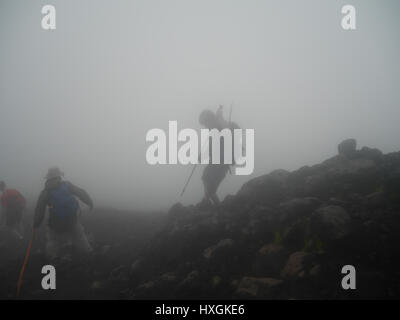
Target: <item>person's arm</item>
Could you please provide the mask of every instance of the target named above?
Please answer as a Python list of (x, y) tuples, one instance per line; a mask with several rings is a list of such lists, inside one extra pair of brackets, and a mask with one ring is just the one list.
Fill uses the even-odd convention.
[(46, 189), (40, 193), (35, 210), (34, 218), (34, 222), (33, 225), (35, 229), (39, 227), (41, 224), (44, 218), (48, 200), (48, 193)]
[(71, 193), (78, 197), (78, 198), (92, 209), (93, 207), (93, 202), (91, 198), (87, 192), (83, 189), (76, 186), (69, 182), (67, 182), (68, 187)]

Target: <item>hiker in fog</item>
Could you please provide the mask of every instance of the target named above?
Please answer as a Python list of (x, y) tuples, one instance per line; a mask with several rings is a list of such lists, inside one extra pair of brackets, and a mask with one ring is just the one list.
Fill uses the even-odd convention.
[(23, 239), (22, 220), (22, 215), (26, 205), (25, 199), (20, 192), (14, 189), (6, 189), (6, 184), (2, 181), (0, 181), (0, 191), (2, 192), (1, 201), (1, 205), (2, 209), (1, 212), (1, 218), (0, 225), (6, 225), (18, 239)]
[(81, 253), (90, 253), (92, 249), (87, 239), (82, 226), (78, 220), (79, 203), (76, 197), (87, 205), (92, 209), (94, 204), (86, 191), (76, 186), (69, 182), (62, 180), (63, 173), (57, 168), (50, 168), (45, 178), (46, 179), (45, 186), (39, 197), (35, 211), (34, 220), (34, 228), (38, 228), (41, 224), (44, 218), (47, 206), (49, 208), (49, 212), (47, 236), (46, 253), (49, 258), (55, 258), (59, 256), (61, 248), (70, 241), (74, 248)]
[[(224, 164), (224, 142), (221, 138), (220, 145), (220, 164), (211, 164), (212, 154), (212, 147), (211, 138), (208, 144), (208, 148), (210, 163), (206, 167), (203, 172), (202, 178), (205, 195), (200, 205), (205, 205), (210, 204), (217, 205), (220, 201), (216, 193), (217, 193), (218, 188), (228, 172), (230, 172), (230, 164)], [(215, 112), (207, 109), (202, 111), (199, 117), (199, 123), (207, 129), (214, 129), (221, 130), (226, 128), (233, 129), (239, 128), (239, 126), (233, 122), (224, 120), (223, 115), (223, 106), (220, 105), (218, 110)]]

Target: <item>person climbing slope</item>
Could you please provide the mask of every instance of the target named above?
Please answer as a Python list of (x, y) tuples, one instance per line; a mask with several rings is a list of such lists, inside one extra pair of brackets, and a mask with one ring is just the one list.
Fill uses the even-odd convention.
[[(200, 205), (208, 205), (206, 204), (218, 205), (220, 201), (217, 195), (217, 191), (219, 186), (230, 170), (231, 164), (224, 164), (224, 139), (221, 139), (220, 144), (220, 158), (219, 164), (215, 164), (211, 163), (212, 156), (212, 148), (211, 137), (208, 148), (210, 162), (203, 171), (202, 179), (204, 187), (205, 195)], [(240, 128), (235, 122), (227, 121), (223, 118), (223, 106), (220, 105), (218, 110), (216, 112), (206, 109), (201, 112), (199, 118), (199, 123), (209, 130), (216, 129), (220, 131), (227, 128), (232, 130)], [(233, 152), (234, 148), (233, 147), (234, 141), (232, 141), (232, 159), (234, 159)]]
[(87, 239), (83, 227), (78, 220), (79, 203), (76, 197), (87, 205), (92, 209), (93, 207), (93, 202), (87, 192), (69, 182), (62, 179), (63, 174), (57, 166), (49, 169), (46, 177), (45, 188), (40, 194), (36, 206), (34, 218), (34, 229), (39, 228), (44, 218), (47, 206), (49, 210), (46, 250), (46, 255), (52, 259), (60, 256), (60, 252), (63, 246), (70, 242), (75, 250), (81, 253), (90, 253), (92, 249)]

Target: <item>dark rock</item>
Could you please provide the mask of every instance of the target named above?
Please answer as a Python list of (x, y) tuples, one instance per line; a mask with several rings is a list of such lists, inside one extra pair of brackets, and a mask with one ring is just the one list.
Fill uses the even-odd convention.
[(302, 198), (296, 198), (285, 201), (279, 204), (278, 209), (281, 211), (280, 216), (282, 223), (290, 223), (307, 215), (310, 215), (322, 202), (318, 198), (312, 197), (306, 197)]
[(283, 281), (279, 279), (269, 278), (244, 277), (240, 282), (236, 291), (236, 296), (241, 298), (254, 299), (265, 299), (276, 298), (278, 292), (280, 288)]
[(275, 170), (269, 174), (254, 179), (244, 184), (237, 195), (246, 197), (247, 201), (252, 201), (253, 203), (260, 204), (269, 205), (278, 203), (284, 199), (285, 195), (286, 182), (290, 172), (283, 170)]
[(160, 281), (167, 282), (174, 282), (177, 278), (176, 274), (173, 272), (168, 272), (161, 275), (160, 280)]
[(311, 263), (312, 265), (313, 259), (313, 255), (306, 252), (300, 251), (294, 253), (290, 255), (286, 264), (281, 273), (282, 278), (304, 278), (307, 274), (307, 270), (312, 268)]
[(364, 200), (364, 205), (372, 209), (377, 208), (384, 206), (386, 202), (385, 195), (383, 191), (377, 191), (366, 196)]
[(265, 245), (259, 249), (258, 253), (257, 253), (253, 267), (253, 271), (255, 275), (262, 276), (268, 276), (279, 275), (279, 273), (287, 259), (289, 253), (287, 249), (281, 245), (272, 243)]
[(293, 250), (300, 250), (304, 247), (306, 239), (307, 239), (310, 232), (310, 227), (309, 218), (304, 218), (297, 221), (290, 226), (286, 228), (286, 232), (284, 234), (283, 240), (282, 242), (288, 249)]
[(183, 286), (189, 285), (196, 281), (199, 277), (199, 272), (197, 270), (193, 270), (188, 274), (187, 275), (181, 283)]
[(373, 148), (363, 147), (362, 149), (357, 152), (357, 156), (363, 158), (372, 160), (376, 163), (381, 163), (383, 159), (383, 154), (379, 149)]
[(349, 214), (342, 207), (330, 205), (319, 209), (314, 212), (311, 218), (311, 232), (320, 237), (320, 239), (328, 241), (340, 239), (347, 235), (350, 231), (351, 223), (351, 219)]
[(138, 272), (142, 266), (142, 261), (139, 259), (136, 260), (131, 264), (130, 271), (131, 274), (134, 273)]
[(187, 216), (189, 212), (188, 208), (183, 206), (181, 203), (177, 203), (173, 205), (168, 212), (168, 215), (169, 219), (178, 219), (183, 218)]
[(355, 139), (347, 139), (343, 141), (338, 145), (338, 151), (339, 155), (343, 156), (347, 158), (351, 158), (355, 153), (356, 149), (356, 144), (357, 144)]
[(224, 239), (215, 245), (204, 250), (203, 255), (206, 259), (209, 259), (214, 258), (218, 255), (222, 255), (225, 254), (230, 251), (235, 242), (231, 239)]
[(278, 225), (280, 217), (280, 212), (270, 207), (261, 206), (257, 206), (248, 213), (248, 221), (246, 225), (246, 221), (241, 221), (241, 227), (245, 226), (246, 233), (253, 237), (257, 237), (260, 241), (267, 242), (273, 237), (273, 233), (276, 229)]

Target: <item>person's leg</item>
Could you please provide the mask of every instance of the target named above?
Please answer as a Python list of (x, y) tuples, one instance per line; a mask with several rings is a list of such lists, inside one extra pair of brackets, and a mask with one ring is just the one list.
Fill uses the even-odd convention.
[(216, 193), (215, 193), (211, 195), (210, 198), (212, 202), (214, 205), (218, 205), (220, 202), (220, 201)]
[(46, 255), (49, 259), (53, 260), (59, 256), (62, 247), (63, 241), (63, 237), (55, 232), (55, 231), (49, 228), (47, 230), (46, 236), (47, 240), (46, 245)]
[(21, 213), (19, 209), (17, 208), (6, 208), (6, 224), (10, 232), (14, 238), (21, 240), (23, 239), (23, 237), (21, 233), (20, 223), (21, 219)]
[(212, 165), (208, 164), (210, 165), (207, 165), (203, 172), (202, 179), (203, 184), (204, 188), (204, 197), (202, 201), (203, 204), (210, 204), (211, 202), (211, 196), (210, 191), (212, 188), (212, 179), (213, 181), (212, 172)]
[(73, 246), (78, 252), (83, 253), (88, 253), (92, 252), (92, 248), (84, 232), (83, 226), (78, 222), (77, 222), (74, 227), (72, 231), (72, 244)]
[(16, 219), (14, 229), (15, 234), (16, 234), (19, 239), (23, 239), (24, 230), (23, 229), (22, 221), (23, 209), (21, 208), (17, 211), (16, 215)]
[(209, 171), (208, 171), (206, 177), (205, 175), (204, 183), (206, 191), (205, 192), (208, 198), (214, 205), (219, 205), (220, 201), (217, 195), (217, 191), (219, 186), (225, 177), (228, 170), (229, 170), (229, 166), (225, 165), (210, 165)]

